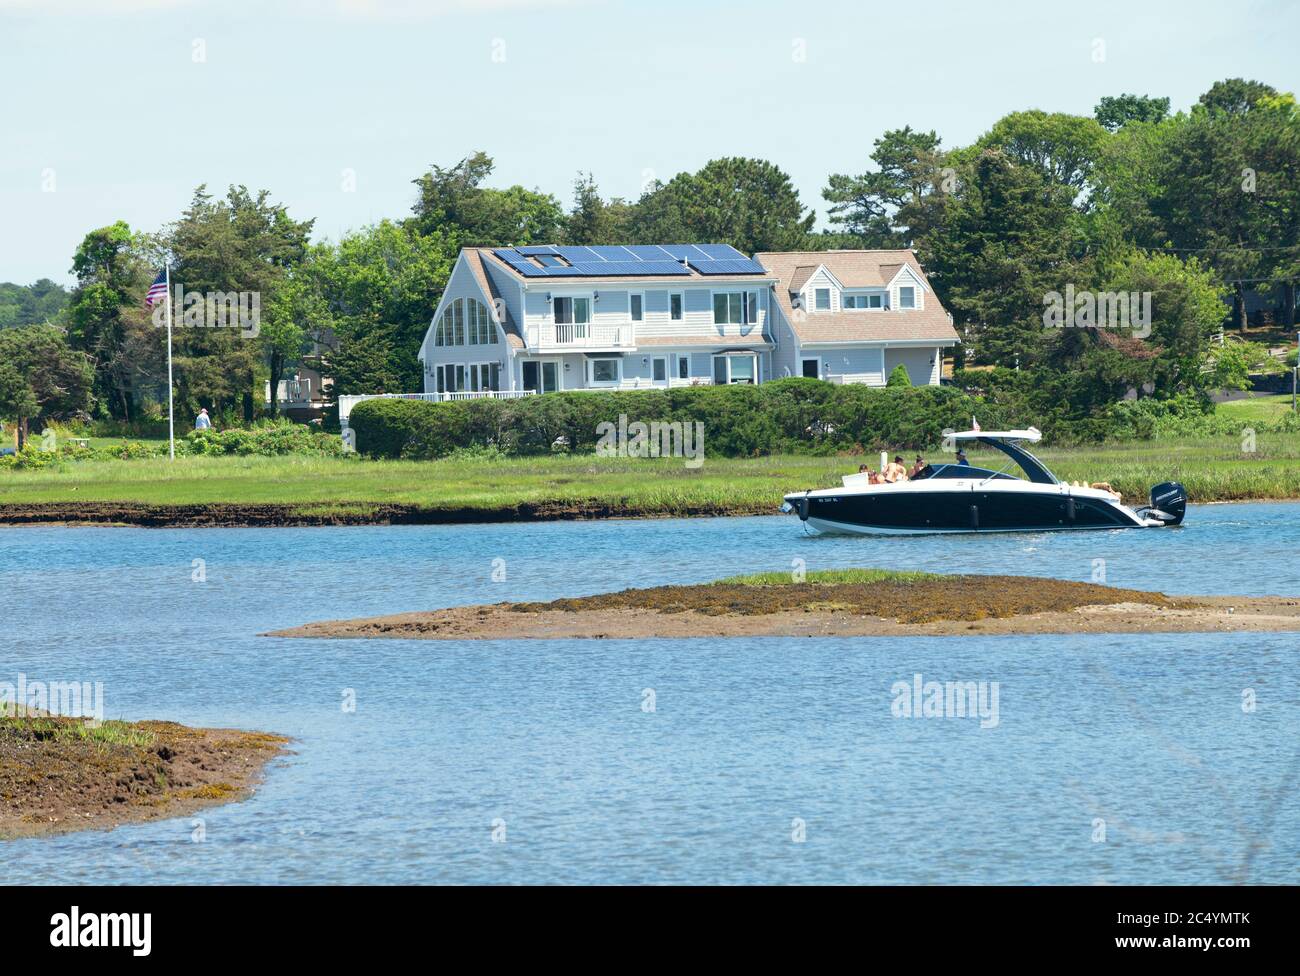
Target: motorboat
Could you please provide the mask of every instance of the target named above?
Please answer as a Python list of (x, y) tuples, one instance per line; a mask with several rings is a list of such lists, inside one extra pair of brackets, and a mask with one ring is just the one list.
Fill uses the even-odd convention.
[[(964, 462), (927, 465), (908, 480), (871, 484), (866, 474), (845, 475), (841, 487), (814, 489), (785, 495), (783, 510), (796, 512), (807, 527), (826, 533), (860, 533), (867, 534), (1044, 531), (1178, 526), (1183, 521), (1188, 497), (1182, 484), (1167, 481), (1150, 489), (1149, 504), (1135, 509), (1124, 504), (1120, 495), (1104, 486), (1080, 486), (1062, 482), (1022, 445), (1041, 441), (1041, 434), (1034, 426), (1022, 430), (992, 431), (970, 430), (949, 435), (959, 448), (962, 443), (977, 443), (999, 450), (1011, 460), (1000, 470), (978, 467)], [(1013, 463), (1023, 476), (1007, 473)]]

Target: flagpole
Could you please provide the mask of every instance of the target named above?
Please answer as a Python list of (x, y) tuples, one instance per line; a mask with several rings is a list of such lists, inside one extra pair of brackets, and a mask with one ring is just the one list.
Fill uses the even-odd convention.
[(174, 435), (173, 379), (172, 364), (172, 296), (170, 284), (170, 261), (165, 264), (166, 282), (166, 299), (167, 349), (168, 391), (169, 427), (169, 458), (174, 461), (175, 454)]

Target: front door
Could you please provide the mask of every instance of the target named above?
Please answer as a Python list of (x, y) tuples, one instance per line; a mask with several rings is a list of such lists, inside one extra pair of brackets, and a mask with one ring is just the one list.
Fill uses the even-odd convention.
[(816, 379), (820, 377), (820, 359), (802, 359), (802, 376), (806, 378), (812, 378)]

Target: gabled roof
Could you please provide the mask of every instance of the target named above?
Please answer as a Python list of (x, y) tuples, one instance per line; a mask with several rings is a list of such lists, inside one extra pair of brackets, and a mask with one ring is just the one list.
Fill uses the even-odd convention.
[(503, 299), (495, 282), (484, 266), (484, 249), (467, 247), (464, 251), (467, 260), (467, 264), (484, 294), (489, 296), (491, 307), (501, 309), (501, 324), (505, 333), (507, 344), (514, 348), (523, 348), (525, 344), (520, 334), (519, 325), (510, 314), (508, 306)]
[(809, 279), (813, 276), (820, 265), (803, 265), (794, 269), (794, 272), (788, 286), (790, 291), (795, 293), (800, 292)]
[[(937, 344), (955, 344), (959, 338), (914, 254), (909, 250), (842, 250), (809, 252), (764, 252), (755, 255), (755, 260), (779, 279), (773, 297), (801, 344), (856, 342), (880, 342), (931, 341)], [(822, 266), (846, 288), (885, 288), (906, 267), (927, 290), (923, 309), (879, 311), (800, 312), (797, 316), (791, 299), (808, 280), (802, 270)]]

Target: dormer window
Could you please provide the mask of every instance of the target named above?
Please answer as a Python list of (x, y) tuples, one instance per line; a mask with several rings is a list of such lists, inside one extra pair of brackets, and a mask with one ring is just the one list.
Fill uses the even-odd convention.
[(814, 308), (818, 311), (829, 311), (831, 307), (831, 290), (828, 288), (817, 288), (814, 292)]
[(912, 286), (901, 286), (899, 289), (899, 304), (901, 309), (913, 309), (916, 307), (915, 298), (915, 288)]
[(874, 309), (878, 310), (883, 308), (884, 294), (879, 292), (873, 293), (860, 292), (856, 293), (847, 293), (843, 294), (842, 303), (845, 309), (859, 310)]

